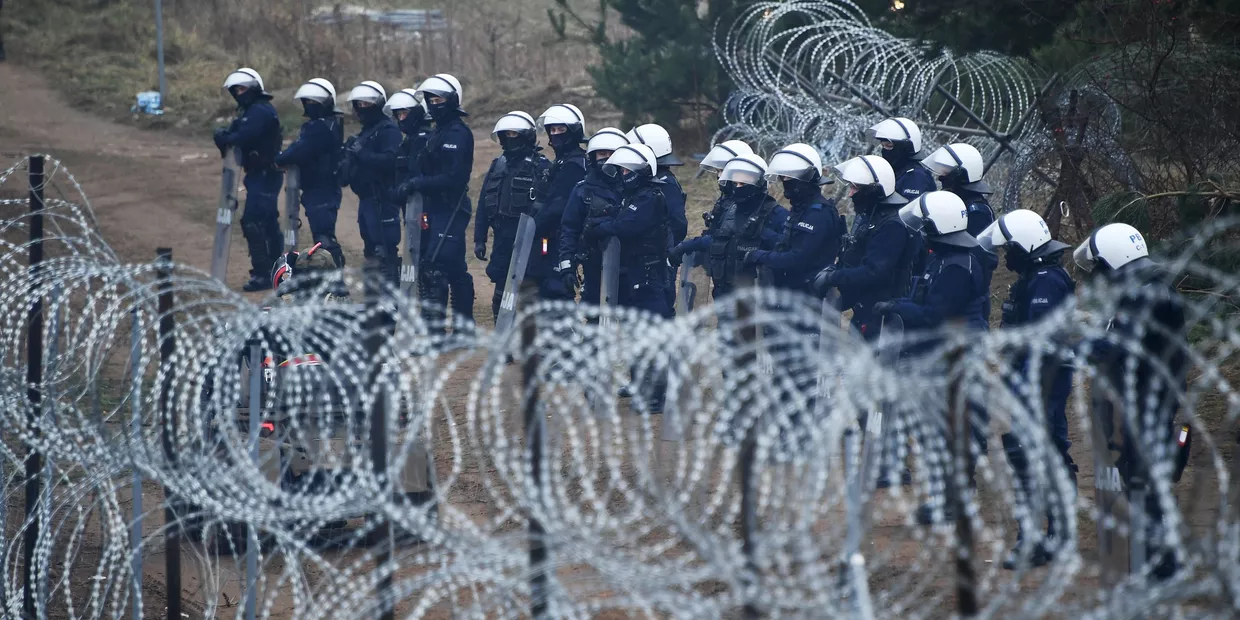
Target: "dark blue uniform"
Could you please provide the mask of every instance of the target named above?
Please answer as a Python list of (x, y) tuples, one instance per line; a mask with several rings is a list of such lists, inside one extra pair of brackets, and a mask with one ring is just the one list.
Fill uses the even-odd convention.
[(567, 261), (572, 265), (581, 265), (583, 271), (582, 302), (598, 305), (600, 298), (602, 248), (593, 240), (583, 239), (582, 234), (587, 220), (592, 219), (601, 222), (615, 215), (621, 203), (621, 197), (615, 181), (594, 169), (587, 171), (585, 179), (574, 188), (566, 205), (561, 223), (559, 247), (559, 261)]
[(394, 282), (399, 276), (399, 261), (398, 250), (401, 234), (402, 206), (394, 197), (396, 178), (395, 166), (402, 135), (396, 123), (382, 114), (363, 124), (361, 132), (352, 139), (362, 147), (354, 154), (346, 154), (345, 173), (341, 180), (359, 198), (358, 223), (363, 242), (363, 256), (380, 260), (386, 277)]
[(809, 283), (820, 270), (835, 262), (841, 248), (844, 231), (834, 200), (826, 199), (819, 194), (806, 202), (794, 203), (781, 232), (781, 237), (774, 250), (757, 250), (751, 259), (758, 264), (774, 269), (775, 285), (790, 290), (809, 292)]
[(930, 330), (937, 329), (953, 321), (962, 321), (970, 329), (985, 329), (987, 323), (980, 297), (985, 290), (985, 270), (970, 250), (953, 246), (934, 243), (931, 238), (929, 245), (933, 252), (926, 271), (914, 287), (910, 297), (893, 301), (889, 312), (899, 314), (903, 321), (906, 330)]
[(666, 274), (667, 244), (669, 221), (667, 201), (662, 192), (662, 185), (657, 181), (631, 194), (625, 195), (615, 215), (595, 223), (591, 221), (587, 226), (586, 238), (600, 242), (613, 236), (619, 239), (621, 248), (619, 305), (648, 311), (663, 317), (672, 316), (672, 309), (667, 305), (666, 287), (668, 283)]
[(716, 204), (712, 211), (708, 228), (702, 236), (682, 242), (679, 246), (679, 253), (698, 252), (699, 263), (706, 266), (712, 279), (712, 296), (717, 299), (730, 294), (736, 285), (737, 272), (743, 267), (742, 263), (745, 252), (775, 249), (781, 238), (789, 212), (768, 195), (762, 194), (752, 199), (739, 202), (730, 197), (722, 197)]
[(545, 203), (534, 216), (537, 227), (534, 250), (526, 277), (534, 277), (539, 284), (540, 299), (555, 299), (572, 300), (575, 292), (567, 289), (560, 274), (556, 271), (559, 261), (560, 227), (567, 204), (574, 189), (585, 178), (587, 165), (584, 151), (574, 143), (571, 148), (556, 152), (557, 158), (551, 167)]
[(842, 308), (851, 308), (854, 312), (851, 322), (869, 342), (874, 340), (879, 336), (881, 317), (873, 314), (873, 305), (901, 297), (907, 293), (915, 260), (921, 251), (920, 237), (908, 229), (897, 217), (898, 205), (881, 204), (861, 211), (867, 214), (865, 227), (858, 232), (840, 258), (839, 267), (832, 276), (831, 284), (840, 290)]
[[(906, 203), (918, 199), (921, 195), (938, 190), (938, 188), (932, 172), (917, 161), (909, 160), (898, 165), (893, 163), (892, 167), (896, 177), (895, 194), (901, 196)], [(867, 223), (868, 216), (858, 211), (853, 223), (851, 234), (856, 235)], [(981, 232), (980, 228), (977, 233)]]
[(274, 262), (283, 252), (283, 237), (280, 230), (278, 204), (284, 175), (276, 166), (275, 160), (282, 144), (282, 131), (276, 110), (270, 102), (270, 95), (259, 94), (243, 107), (240, 114), (227, 129), (216, 133), (215, 142), (222, 152), (226, 147), (234, 147), (240, 155), (246, 193), (244, 210), (240, 221), (251, 259), (251, 277), (269, 277)]
[(336, 222), (342, 198), (342, 191), (336, 175), (343, 142), (343, 120), (328, 108), (324, 108), (328, 115), (307, 120), (301, 127), (298, 139), (276, 157), (275, 162), (280, 167), (297, 166), (300, 174), (301, 200), (313, 239), (336, 257), (340, 251), (336, 238)]
[[(687, 237), (688, 225), (686, 210), (686, 195), (670, 167), (660, 166), (655, 180), (661, 183), (660, 187), (664, 194), (667, 202), (669, 222), (669, 239), (668, 248), (671, 249), (683, 241)], [(668, 306), (675, 308), (675, 282), (677, 268), (668, 264), (667, 284)]]
[[(966, 204), (967, 214), (967, 232), (975, 237), (979, 236), (995, 219), (995, 215), (985, 195), (976, 192), (965, 190), (951, 190)], [(986, 272), (986, 291), (984, 303), (984, 313), (989, 319), (991, 306), (989, 292), (991, 280), (994, 271), (998, 266), (998, 256), (979, 247), (973, 250), (975, 256), (982, 265)]]
[(425, 298), (446, 306), (450, 300), (454, 316), (461, 320), (473, 321), (474, 285), (466, 263), (466, 234), (472, 214), (472, 207), (467, 194), (473, 159), (474, 148), (473, 133), (457, 115), (436, 122), (436, 126), (428, 139), (425, 153), (419, 158), (417, 174), (404, 185), (405, 191), (419, 191), (424, 194), (425, 225), (421, 244), (423, 284), (426, 290)]
[[(546, 184), (551, 164), (536, 148), (503, 154), (494, 160), (484, 179), (479, 201), (478, 215), (474, 227), (474, 244), (486, 245), (489, 230), (494, 230), (494, 246), (486, 271), (488, 278), (496, 285), (492, 300), (493, 315), (497, 317), (509, 270), (521, 215), (532, 213), (546, 192)], [(528, 249), (531, 259), (542, 250), (541, 239), (536, 236)]]

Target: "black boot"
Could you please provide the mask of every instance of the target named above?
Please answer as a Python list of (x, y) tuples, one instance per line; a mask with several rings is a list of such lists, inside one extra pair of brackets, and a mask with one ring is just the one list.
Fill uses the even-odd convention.
[(272, 271), (276, 258), (280, 254), (269, 254), (266, 232), (263, 226), (250, 222), (242, 225), (243, 235), (246, 241), (251, 263), (250, 279), (243, 287), (244, 292), (256, 292), (272, 289), (271, 279)]
[(252, 274), (250, 280), (242, 286), (242, 290), (245, 292), (258, 292), (272, 289), (272, 284), (270, 279), (257, 274)]

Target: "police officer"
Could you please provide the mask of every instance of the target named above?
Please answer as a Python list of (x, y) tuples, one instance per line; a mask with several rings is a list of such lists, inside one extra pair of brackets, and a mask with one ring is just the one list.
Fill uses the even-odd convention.
[(584, 118), (580, 110), (572, 104), (556, 104), (549, 107), (538, 119), (538, 124), (546, 131), (549, 142), (556, 156), (550, 170), (545, 204), (534, 214), (537, 227), (535, 249), (526, 275), (539, 281), (539, 298), (571, 300), (575, 299), (576, 289), (566, 288), (568, 278), (561, 273), (559, 254), (560, 227), (568, 200), (577, 184), (586, 177), (586, 153), (582, 148), (585, 138)]
[[(752, 148), (741, 140), (729, 140), (714, 146), (701, 161), (700, 167), (704, 170), (714, 173), (717, 179), (727, 163), (736, 157), (754, 155)], [(703, 213), (703, 222), (708, 230), (715, 219), (732, 205), (730, 194), (733, 184), (719, 183), (719, 196), (710, 210)], [(672, 265), (678, 267), (683, 254), (688, 246), (678, 244), (673, 250), (669, 258)]]
[(821, 174), (821, 159), (817, 151), (808, 145), (799, 143), (787, 146), (773, 156), (768, 167), (767, 179), (780, 179), (786, 197), (791, 205), (790, 212), (774, 250), (755, 250), (745, 256), (745, 263), (769, 267), (774, 270), (774, 283), (781, 288), (809, 293), (812, 278), (822, 269), (835, 262), (840, 250), (844, 231), (844, 224), (835, 206), (835, 201), (822, 196), (821, 187), (832, 182)]
[(621, 201), (622, 179), (603, 174), (602, 168), (615, 150), (630, 143), (624, 133), (618, 129), (607, 127), (596, 132), (589, 140), (586, 150), (588, 167), (585, 179), (575, 187), (566, 206), (561, 225), (559, 267), (566, 289), (575, 290), (578, 285), (578, 266), (582, 268), (581, 297), (582, 302), (598, 305), (600, 299), (602, 248), (582, 236), (587, 220), (605, 221), (617, 214)]
[[(923, 165), (934, 174), (942, 185), (942, 190), (954, 193), (966, 204), (968, 223), (968, 232), (976, 237), (995, 221), (995, 214), (986, 197), (994, 191), (982, 178), (984, 171), (984, 160), (975, 147), (964, 143), (944, 145), (922, 161)], [(974, 253), (987, 270), (987, 290), (989, 291), (990, 277), (998, 266), (998, 257), (979, 248)], [(985, 302), (986, 316), (990, 313), (990, 301), (988, 293)]]
[[(912, 120), (900, 117), (894, 117), (885, 120), (871, 127), (867, 133), (870, 138), (877, 141), (881, 148), (880, 154), (890, 165), (895, 176), (895, 193), (903, 197), (905, 203), (917, 199), (920, 195), (937, 190), (933, 177), (919, 162), (924, 156), (922, 149), (922, 135), (920, 130)], [(854, 222), (853, 235), (865, 225), (863, 214), (858, 213)]]
[(662, 191), (662, 185), (657, 178), (657, 159), (649, 145), (631, 144), (618, 147), (604, 165), (604, 173), (621, 181), (622, 202), (611, 217), (587, 219), (583, 237), (596, 243), (610, 237), (619, 238), (621, 250), (620, 292), (618, 300), (619, 305), (645, 310), (660, 316), (667, 316), (665, 290), (668, 283), (666, 275), (667, 235), (669, 225), (668, 202)]
[[(494, 250), (486, 270), (487, 275), (495, 285), (491, 304), (494, 317), (498, 317), (521, 214), (532, 214), (536, 204), (543, 200), (551, 164), (537, 145), (536, 121), (526, 112), (515, 111), (504, 115), (495, 124), (490, 138), (501, 145), (503, 153), (492, 162), (483, 182), (479, 203), (478, 216), (474, 228), (474, 255), (480, 260), (487, 260), (488, 227), (495, 232)], [(540, 249), (541, 243), (537, 239), (525, 251), (533, 252)]]
[(398, 187), (394, 192), (393, 201), (400, 203), (408, 197), (399, 195), (399, 185), (412, 176), (418, 168), (420, 158), (426, 150), (426, 145), (431, 132), (432, 119), (419, 98), (415, 89), (407, 88), (395, 93), (388, 101), (386, 108), (402, 132), (403, 138), (398, 150), (395, 169)]
[(279, 167), (298, 166), (301, 178), (301, 200), (314, 242), (330, 255), (338, 269), (345, 264), (344, 254), (336, 238), (336, 224), (342, 197), (341, 187), (336, 177), (343, 141), (343, 120), (336, 106), (336, 91), (330, 82), (322, 78), (313, 78), (296, 91), (294, 98), (302, 104), (306, 121), (301, 127), (298, 139), (276, 157), (275, 162)]
[(1150, 572), (1155, 579), (1170, 579), (1179, 568), (1174, 548), (1167, 542), (1163, 511), (1156, 488), (1161, 486), (1154, 476), (1177, 478), (1183, 462), (1170, 466), (1171, 431), (1175, 415), (1187, 388), (1187, 326), (1184, 303), (1169, 273), (1149, 258), (1147, 242), (1138, 230), (1128, 224), (1112, 223), (1095, 230), (1074, 252), (1075, 263), (1120, 292), (1108, 330), (1109, 337), (1088, 343), (1087, 355), (1099, 365), (1100, 376), (1094, 381), (1105, 382), (1120, 398), (1119, 407), (1108, 406), (1098, 413), (1105, 436), (1114, 437), (1116, 424), (1121, 425), (1122, 445), (1107, 447), (1120, 453), (1114, 464), (1127, 491), (1137, 479), (1145, 481), (1148, 490), (1144, 507), (1148, 530), (1145, 534)]
[[(939, 191), (926, 194), (900, 209), (898, 217), (909, 229), (923, 232), (931, 254), (925, 273), (912, 289), (910, 297), (874, 304), (873, 315), (880, 317), (893, 313), (902, 319), (906, 330), (935, 330), (955, 322), (969, 329), (985, 329), (988, 320), (983, 313), (982, 295), (987, 291), (985, 271), (972, 250), (978, 246), (977, 240), (967, 232), (967, 217), (963, 202), (952, 193)], [(971, 424), (974, 440), (981, 452), (985, 453), (985, 428), (988, 421), (984, 410), (971, 403)], [(927, 504), (920, 507), (917, 513), (917, 522), (928, 525), (938, 521), (933, 505)], [(905, 352), (915, 355), (931, 350), (938, 344), (938, 338), (926, 338)], [(951, 504), (947, 504), (946, 520), (954, 519)], [(967, 475), (971, 487), (974, 483), (973, 471)]]
[(401, 206), (393, 197), (397, 151), (402, 141), (400, 129), (384, 112), (386, 93), (381, 85), (372, 81), (365, 81), (352, 89), (348, 98), (354, 113), (362, 125), (361, 131), (346, 142), (341, 170), (341, 184), (349, 186), (359, 199), (358, 223), (363, 242), (363, 256), (369, 261), (377, 262), (385, 279), (394, 285), (398, 284), (400, 264), (398, 249), (401, 233)]
[(682, 242), (672, 250), (679, 257), (688, 252), (705, 252), (707, 268), (712, 279), (712, 295), (716, 300), (734, 291), (739, 275), (756, 276), (757, 270), (754, 265), (745, 263), (744, 258), (748, 252), (759, 250), (774, 250), (782, 235), (788, 212), (767, 194), (767, 163), (758, 155), (745, 155), (733, 159), (726, 164), (719, 176), (721, 191), (725, 198), (718, 203), (705, 234)]
[(459, 81), (451, 74), (437, 74), (423, 81), (416, 91), (423, 101), (435, 125), (413, 175), (401, 185), (400, 194), (406, 196), (413, 191), (422, 192), (424, 199), (424, 228), (421, 246), (422, 280), (419, 285), (428, 304), (425, 310), (433, 317), (450, 303), (455, 320), (460, 327), (467, 329), (473, 324), (474, 286), (466, 264), (466, 233), (473, 210), (467, 194), (474, 153), (473, 133), (461, 119), (468, 114), (463, 110), (463, 92)]
[(223, 85), (237, 103), (239, 113), (227, 129), (216, 129), (213, 140), (223, 156), (229, 146), (238, 150), (245, 175), (243, 183), (246, 191), (245, 207), (241, 219), (242, 231), (247, 243), (251, 261), (250, 280), (242, 287), (247, 293), (271, 289), (270, 269), (283, 250), (283, 240), (278, 219), (278, 202), (284, 176), (276, 166), (275, 160), (282, 143), (282, 131), (276, 110), (270, 102), (272, 96), (265, 92), (261, 76), (254, 69), (242, 68), (230, 74)]
[[(1002, 308), (1002, 328), (1014, 328), (1033, 324), (1069, 300), (1075, 291), (1075, 284), (1060, 263), (1068, 245), (1053, 239), (1045, 222), (1035, 212), (1023, 209), (1010, 212), (984, 229), (978, 237), (980, 249), (997, 255), (1003, 247), (1005, 268), (1019, 277), (1011, 286)], [(1066, 407), (1072, 387), (1073, 366), (1048, 354), (1040, 361), (1041, 377), (1030, 377), (1033, 364), (1025, 352), (1013, 359), (1012, 367), (1014, 388), (1026, 393), (1040, 394), (1040, 404), (1044, 407), (1046, 429), (1074, 483), (1077, 468), (1068, 451), (1069, 447)], [(1018, 501), (1022, 501), (1035, 491), (1031, 483), (1030, 462), (1017, 433), (1009, 432), (1001, 436), (1005, 454), (1015, 473), (1018, 486)], [(1028, 559), (1032, 566), (1043, 566), (1053, 557), (1056, 522), (1048, 515), (1046, 538), (1037, 540)], [(1002, 565), (1012, 571), (1021, 563), (1020, 543), (1024, 536), (1018, 525), (1018, 546)], [(1031, 385), (1033, 390), (1022, 389), (1021, 384)]]
[(859, 218), (864, 217), (865, 225), (855, 233), (836, 264), (827, 267), (817, 274), (813, 288), (816, 294), (824, 296), (831, 287), (839, 288), (841, 308), (853, 309), (851, 322), (867, 341), (875, 341), (879, 334), (882, 317), (873, 311), (874, 304), (902, 297), (909, 288), (914, 261), (921, 247), (913, 232), (896, 217), (900, 206), (905, 204), (903, 197), (895, 191), (895, 176), (887, 161), (877, 156), (866, 155), (845, 161), (835, 167), (838, 176), (850, 185), (849, 194)]
[[(663, 318), (671, 315), (666, 290), (670, 283), (667, 273), (667, 263), (670, 220), (668, 201), (663, 193), (663, 185), (657, 178), (658, 163), (652, 148), (641, 143), (619, 146), (609, 158), (603, 168), (604, 174), (620, 181), (622, 200), (613, 215), (587, 219), (584, 230), (585, 240), (600, 248), (610, 236), (620, 240), (620, 268), (618, 305), (647, 311)], [(644, 401), (649, 413), (662, 413), (667, 383), (660, 377), (645, 383), (651, 386)], [(621, 387), (620, 396), (631, 396), (643, 382), (637, 375), (637, 367), (630, 368), (633, 384)]]
[[(682, 242), (687, 236), (686, 196), (671, 168), (677, 166), (682, 166), (683, 162), (675, 156), (670, 135), (665, 128), (657, 124), (646, 124), (633, 129), (626, 135), (631, 143), (639, 143), (649, 145), (655, 153), (658, 163), (658, 171), (655, 178), (661, 182), (661, 189), (668, 201), (669, 215), (671, 219), (669, 249)], [(669, 286), (667, 290), (669, 308), (675, 308), (675, 286)], [(675, 279), (676, 268), (669, 263), (668, 268), (668, 281), (672, 283)]]

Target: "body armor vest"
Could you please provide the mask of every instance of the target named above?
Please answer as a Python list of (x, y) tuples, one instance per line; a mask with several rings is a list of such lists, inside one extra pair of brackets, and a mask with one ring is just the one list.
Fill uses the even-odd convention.
[[(592, 185), (585, 185), (580, 197), (587, 210), (586, 219), (592, 219), (599, 220), (614, 217), (618, 212), (620, 206), (607, 196), (595, 191)], [(601, 242), (586, 238), (584, 226), (578, 237), (578, 253), (574, 260), (582, 264), (601, 261), (603, 250)]]
[(546, 189), (546, 166), (540, 166), (536, 155), (530, 155), (513, 162), (502, 154), (496, 161), (495, 166), (482, 188), (481, 204), (492, 218), (500, 217), (517, 218), (523, 214), (532, 214), (534, 204), (543, 200)]
[[(983, 268), (970, 251), (965, 251), (933, 259), (922, 279), (913, 288), (911, 299), (919, 305), (924, 305), (926, 301), (926, 296), (936, 280), (948, 266), (959, 266), (971, 274)], [(955, 317), (943, 317), (948, 320), (958, 319), (985, 321), (984, 308), (984, 296), (975, 295), (965, 308), (963, 316)]]
[(738, 214), (738, 204), (728, 199), (722, 206), (722, 211), (712, 219), (710, 232), (711, 238), (708, 254), (708, 266), (711, 277), (718, 282), (733, 283), (745, 252), (760, 249), (761, 237), (768, 218), (778, 204), (769, 197), (764, 197), (762, 203), (748, 217)]
[[(656, 201), (657, 211), (660, 215), (658, 224), (649, 229), (634, 243), (621, 244), (621, 262), (628, 265), (639, 264), (646, 266), (664, 264), (667, 257), (669, 232), (669, 220), (665, 195), (659, 188), (652, 188), (651, 193)], [(629, 199), (625, 199), (622, 204), (626, 204)]]
[[(885, 301), (902, 297), (908, 292), (913, 276), (917, 255), (923, 247), (912, 234), (906, 230), (906, 244), (896, 265), (896, 270), (887, 281), (874, 283), (870, 288), (871, 294), (866, 297), (879, 301)], [(840, 257), (840, 264), (847, 268), (856, 267), (862, 264), (873, 234), (888, 220), (897, 216), (897, 209), (878, 209), (869, 215), (865, 225), (849, 240)]]

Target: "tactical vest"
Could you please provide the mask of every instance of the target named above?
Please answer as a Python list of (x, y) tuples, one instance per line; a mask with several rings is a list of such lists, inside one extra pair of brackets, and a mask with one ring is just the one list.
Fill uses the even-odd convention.
[(828, 222), (837, 225), (837, 233), (833, 238), (829, 239), (825, 249), (821, 251), (821, 255), (826, 264), (832, 263), (839, 252), (843, 238), (844, 220), (838, 214), (836, 207), (829, 201), (812, 203), (801, 209), (793, 209), (785, 223), (780, 240), (774, 249), (778, 252), (788, 252), (791, 248), (792, 234), (815, 204), (820, 205), (826, 214)]
[(495, 166), (482, 188), (481, 202), (491, 218), (500, 217), (517, 218), (523, 214), (532, 214), (534, 204), (543, 200), (545, 196), (547, 179), (545, 167), (539, 166), (533, 155), (525, 157), (511, 165), (506, 156), (502, 155), (496, 161)]
[[(633, 242), (621, 244), (621, 263), (628, 265), (638, 264), (646, 266), (665, 264), (668, 249), (667, 242), (669, 231), (669, 219), (665, 194), (659, 188), (651, 188), (651, 193), (656, 201), (657, 211), (661, 216), (657, 224), (649, 229), (639, 238)], [(627, 197), (622, 203), (621, 207), (628, 203)]]
[(737, 204), (729, 199), (723, 207), (723, 211), (712, 220), (711, 241), (708, 252), (709, 273), (716, 282), (733, 283), (736, 277), (745, 253), (760, 248), (762, 234), (767, 220), (778, 204), (772, 198), (764, 197), (761, 205), (749, 216), (743, 217), (738, 214)]
[[(896, 265), (896, 272), (886, 282), (877, 282), (869, 286), (870, 297), (875, 300), (884, 301), (895, 299), (904, 296), (909, 290), (917, 255), (922, 246), (909, 230), (905, 229), (906, 241), (904, 249)], [(887, 208), (875, 210), (867, 219), (866, 225), (850, 239), (840, 258), (840, 264), (846, 267), (856, 267), (862, 264), (871, 238), (881, 225), (890, 219), (897, 216), (898, 210)]]
[(418, 160), (424, 151), (426, 142), (429, 135), (429, 131), (424, 130), (412, 136), (406, 134), (398, 151), (395, 165), (396, 177), (399, 182), (409, 178), (417, 171)]
[[(595, 193), (593, 186), (586, 184), (583, 188), (580, 197), (587, 210), (586, 219), (600, 220), (612, 218), (618, 213), (619, 205), (611, 200), (606, 196)], [(602, 242), (598, 240), (593, 240), (586, 238), (584, 226), (579, 234), (577, 247), (579, 252), (575, 259), (580, 263), (594, 262), (601, 260), (603, 248)]]
[[(928, 292), (933, 286), (936, 279), (941, 276), (947, 266), (959, 266), (971, 274), (983, 268), (970, 251), (951, 254), (933, 261), (921, 280), (914, 286), (911, 297), (914, 302), (920, 305), (925, 305)], [(963, 316), (957, 317), (943, 317), (948, 320), (962, 319), (969, 321), (986, 320), (983, 301), (986, 297), (975, 295), (965, 308)]]

